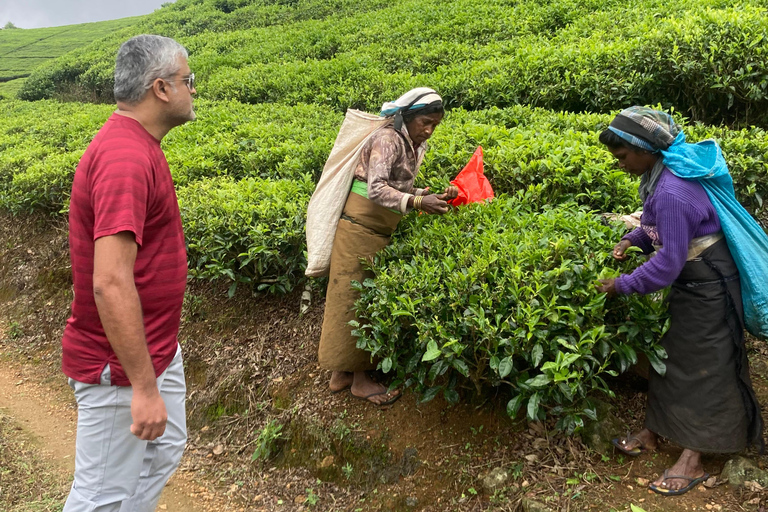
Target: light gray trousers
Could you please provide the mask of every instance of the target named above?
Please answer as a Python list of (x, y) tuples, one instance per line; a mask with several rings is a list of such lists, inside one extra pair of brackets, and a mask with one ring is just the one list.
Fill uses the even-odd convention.
[(157, 379), (158, 388), (165, 403), (168, 417), (165, 433), (152, 442), (140, 440), (130, 432), (132, 387), (110, 386), (110, 370), (108, 364), (101, 376), (101, 385), (85, 384), (69, 378), (78, 406), (78, 417), (74, 482), (62, 512), (154, 512), (165, 484), (178, 466), (186, 443), (185, 382), (180, 346), (170, 365)]

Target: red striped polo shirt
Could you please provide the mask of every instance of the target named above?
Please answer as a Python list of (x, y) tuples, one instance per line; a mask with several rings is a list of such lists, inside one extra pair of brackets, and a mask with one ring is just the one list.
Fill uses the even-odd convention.
[(138, 121), (118, 114), (113, 114), (94, 138), (77, 166), (72, 187), (69, 216), (69, 240), (74, 289), (72, 312), (64, 331), (62, 370), (68, 377), (84, 383), (97, 384), (106, 365), (110, 365), (112, 385), (129, 386), (129, 381), (107, 339), (95, 304), (93, 288), (94, 244), (96, 239), (126, 231), (134, 233), (138, 249), (134, 270), (134, 278), (142, 308), (146, 339), (155, 372), (159, 376), (168, 366), (176, 353), (180, 318), (187, 275), (187, 258), (179, 209), (170, 171), (159, 141), (147, 132)]

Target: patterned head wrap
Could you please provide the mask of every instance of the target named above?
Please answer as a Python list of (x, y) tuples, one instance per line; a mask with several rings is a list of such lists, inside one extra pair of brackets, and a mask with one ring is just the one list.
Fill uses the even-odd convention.
[(633, 146), (651, 152), (657, 152), (668, 149), (674, 142), (681, 129), (668, 113), (641, 106), (633, 106), (620, 112), (609, 125), (608, 129)]
[(653, 194), (665, 167), (666, 153), (674, 144), (685, 141), (685, 137), (680, 128), (668, 113), (641, 106), (633, 106), (621, 111), (610, 124), (608, 129), (636, 148), (660, 155), (653, 168), (643, 174), (640, 181), (639, 194), (643, 202)]
[(404, 112), (415, 113), (425, 108), (439, 105), (442, 106), (442, 98), (433, 89), (425, 87), (421, 87), (410, 90), (393, 102), (383, 103), (380, 115), (386, 117), (395, 116), (395, 129), (399, 130), (402, 125), (402, 116)]

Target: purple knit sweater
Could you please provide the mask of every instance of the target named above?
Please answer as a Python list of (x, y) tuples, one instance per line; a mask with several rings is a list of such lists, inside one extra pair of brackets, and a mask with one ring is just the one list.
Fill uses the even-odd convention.
[(641, 220), (642, 225), (622, 238), (629, 240), (646, 254), (654, 252), (654, 244), (663, 246), (654, 256), (637, 268), (630, 274), (623, 274), (615, 280), (616, 293), (627, 294), (635, 293), (646, 294), (660, 290), (670, 285), (679, 276), (687, 260), (688, 246), (692, 239), (714, 233), (720, 230), (720, 222), (715, 210), (704, 189), (698, 182), (680, 179), (665, 168), (659, 180), (654, 193), (645, 199)]

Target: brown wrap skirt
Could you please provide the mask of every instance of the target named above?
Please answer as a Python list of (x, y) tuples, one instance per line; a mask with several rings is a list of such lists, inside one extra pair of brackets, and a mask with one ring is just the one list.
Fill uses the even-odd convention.
[(328, 286), (326, 296), (324, 318), (318, 352), (319, 365), (326, 370), (351, 372), (369, 370), (375, 368), (369, 353), (356, 347), (357, 338), (351, 334), (352, 328), (348, 323), (355, 318), (354, 303), (359, 297), (359, 293), (351, 288), (351, 281), (363, 282), (367, 278), (374, 277), (372, 272), (363, 268), (360, 260), (371, 258), (379, 251), (389, 244), (391, 235), (395, 230), (402, 216), (356, 193), (350, 193), (336, 231), (332, 251)]
[(708, 248), (697, 258), (686, 263), (679, 277), (673, 284), (668, 297), (671, 326), (660, 342), (667, 352), (666, 373), (663, 377), (651, 369), (649, 379), (648, 402), (645, 427), (685, 448), (705, 453), (731, 453), (741, 451), (750, 443), (763, 448), (761, 413), (751, 384), (743, 333), (743, 314), (739, 274), (724, 238)]

